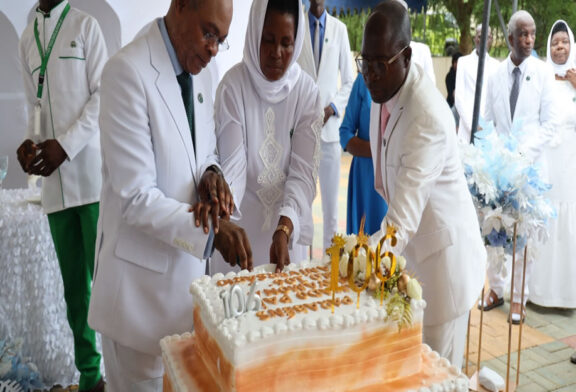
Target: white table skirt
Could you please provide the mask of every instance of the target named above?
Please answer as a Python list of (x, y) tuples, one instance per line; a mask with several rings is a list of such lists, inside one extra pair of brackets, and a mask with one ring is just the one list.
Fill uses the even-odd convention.
[(77, 382), (79, 375), (74, 365), (72, 333), (67, 322), (62, 280), (46, 216), (39, 205), (30, 203), (25, 200), (35, 197), (35, 193), (25, 189), (5, 190), (0, 188), (0, 339), (5, 338), (12, 340), (19, 337), (23, 338), (22, 355), (30, 358), (35, 363), (44, 382), (49, 386), (59, 384), (66, 386)]

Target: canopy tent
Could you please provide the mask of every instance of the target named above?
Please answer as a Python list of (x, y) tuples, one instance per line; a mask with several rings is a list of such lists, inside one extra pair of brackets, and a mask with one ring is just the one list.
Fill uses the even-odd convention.
[[(359, 10), (371, 9), (383, 0), (325, 0), (325, 8), (331, 11), (335, 9), (339, 13), (343, 11), (346, 12), (353, 12), (354, 10), (361, 11)], [(426, 0), (406, 0), (409, 7), (412, 11), (419, 12), (426, 6)], [(309, 0), (304, 0), (307, 10), (310, 4)]]

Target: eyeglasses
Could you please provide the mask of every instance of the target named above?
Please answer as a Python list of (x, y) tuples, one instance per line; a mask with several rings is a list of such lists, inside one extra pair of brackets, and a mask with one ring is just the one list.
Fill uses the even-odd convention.
[(385, 74), (389, 72), (390, 65), (394, 63), (400, 56), (410, 45), (407, 45), (391, 58), (387, 60), (379, 59), (373, 59), (371, 60), (363, 58), (361, 55), (358, 55), (355, 60), (358, 68), (363, 74), (367, 74), (371, 70), (381, 75)]
[(219, 52), (223, 52), (229, 49), (229, 44), (227, 40), (227, 38), (220, 42), (220, 38), (215, 34), (211, 32), (205, 32), (203, 36), (204, 41), (205, 41), (211, 46), (217, 46)]

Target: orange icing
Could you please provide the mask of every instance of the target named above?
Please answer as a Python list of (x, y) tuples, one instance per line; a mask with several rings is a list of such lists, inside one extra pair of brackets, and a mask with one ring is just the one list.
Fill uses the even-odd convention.
[[(257, 391), (291, 392), (305, 390), (317, 390), (359, 392), (401, 392), (435, 384), (454, 377), (450, 375), (448, 369), (440, 366), (421, 351), (421, 345), (414, 342), (405, 344), (413, 346), (409, 351), (420, 359), (415, 361), (419, 369), (409, 376), (393, 379), (390, 368), (405, 370), (406, 366), (411, 364), (404, 357), (392, 362), (378, 356), (379, 349), (373, 347), (375, 343), (373, 339), (381, 343), (379, 337), (367, 335), (362, 342), (347, 349), (338, 356), (329, 361), (325, 358), (319, 359), (309, 350), (293, 351), (268, 360), (261, 364), (244, 370), (231, 372), (232, 368), (228, 362), (221, 359), (220, 365), (222, 375), (218, 375), (217, 370), (211, 363), (214, 358), (214, 353), (204, 351), (205, 347), (202, 343), (207, 334), (206, 329), (200, 328), (203, 337), (193, 336), (187, 339), (177, 340), (171, 343), (167, 354), (171, 356), (186, 369), (186, 378), (181, 380), (185, 385), (186, 390), (203, 392), (226, 391)], [(173, 392), (171, 382), (165, 377), (164, 392)], [(405, 331), (406, 335), (419, 334), (418, 331)], [(389, 333), (387, 341), (398, 333)], [(220, 358), (222, 353), (218, 350)]]

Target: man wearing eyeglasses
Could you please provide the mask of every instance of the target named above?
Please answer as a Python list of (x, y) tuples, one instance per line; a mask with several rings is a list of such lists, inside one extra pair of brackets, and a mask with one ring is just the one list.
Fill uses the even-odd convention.
[(357, 59), (372, 97), (370, 133), (371, 149), (375, 171), (375, 188), (388, 202), (388, 212), (373, 240), (380, 240), (388, 226), (396, 228), (398, 241), (393, 251), (406, 257), (409, 264), (407, 268), (422, 282), (423, 292), (427, 305), (424, 315), (423, 341), (459, 368), (462, 364), (469, 311), (482, 289), (486, 256), (473, 203), (466, 182), (459, 156), (453, 115), (445, 100), (419, 65), (412, 63), (410, 43), (411, 33), (409, 15), (402, 5), (395, 1), (386, 1), (378, 5), (368, 19), (365, 29), (361, 56)]
[[(251, 251), (244, 231), (227, 220), (233, 208), (232, 197), (217, 164), (213, 114), (211, 75), (208, 64), (220, 49), (224, 49), (232, 14), (232, 0), (172, 0), (168, 14), (153, 23), (136, 39), (117, 53), (106, 65), (102, 77), (100, 118), (103, 176), (93, 289), (89, 315), (89, 324), (102, 334), (102, 345), (109, 392), (143, 391), (161, 391), (163, 370), (159, 340), (164, 336), (193, 330), (192, 301), (188, 291), (191, 281), (205, 274), (205, 260), (215, 246), (227, 261), (250, 269), (252, 264)], [(189, 209), (199, 201), (211, 206), (211, 212), (196, 219)]]

